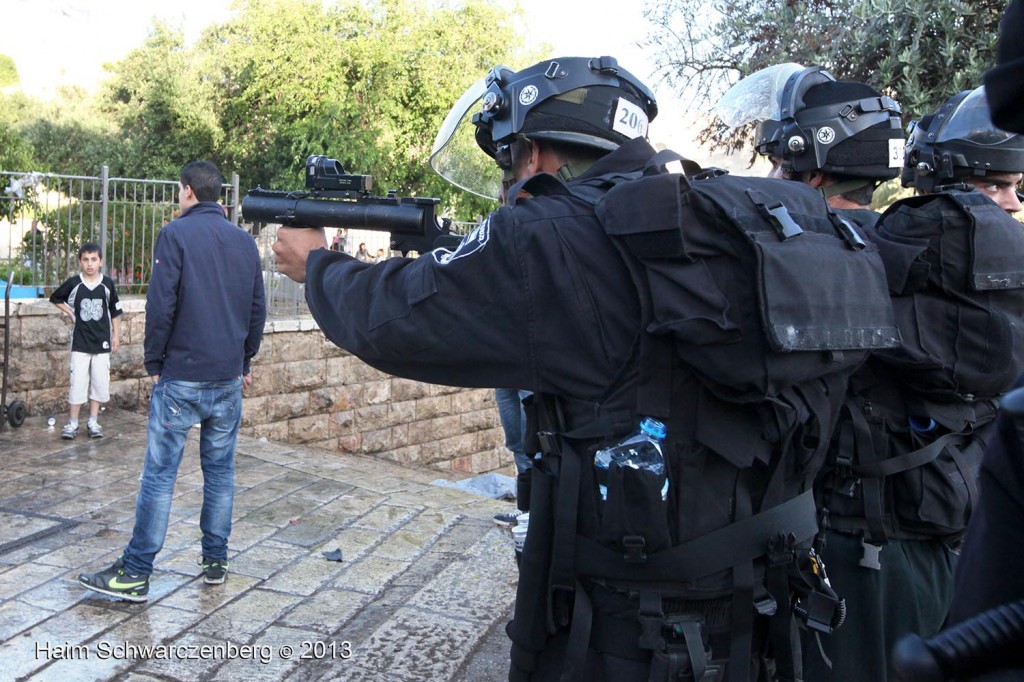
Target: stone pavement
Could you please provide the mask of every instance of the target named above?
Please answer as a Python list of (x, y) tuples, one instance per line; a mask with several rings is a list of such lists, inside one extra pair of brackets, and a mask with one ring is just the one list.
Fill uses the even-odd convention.
[[(0, 436), (0, 680), (92, 681), (323, 680), (409, 682), (431, 680), (507, 680), (508, 641), (502, 630), (512, 606), (517, 575), (510, 535), (493, 524), (492, 515), (510, 504), (430, 484), (444, 472), (404, 468), (368, 458), (240, 438), (236, 463), (235, 518), (227, 583), (215, 587), (203, 584), (198, 566), (202, 477), (198, 462), (198, 432), (190, 438), (177, 483), (166, 545), (158, 557), (147, 604), (132, 604), (87, 591), (76, 582), (79, 573), (107, 568), (129, 540), (145, 442), (146, 417), (109, 409), (101, 417), (105, 438), (62, 441), (58, 432), (67, 415), (58, 415), (55, 430), (37, 416)], [(341, 549), (343, 562), (327, 560), (322, 553)]]

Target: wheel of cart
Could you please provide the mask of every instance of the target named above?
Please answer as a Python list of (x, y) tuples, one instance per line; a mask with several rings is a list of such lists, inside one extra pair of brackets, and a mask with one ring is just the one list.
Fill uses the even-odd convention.
[(7, 279), (4, 296), (4, 339), (2, 385), (0, 385), (0, 405), (3, 411), (3, 418), (0, 422), (0, 432), (8, 423), (12, 427), (19, 427), (25, 422), (26, 410), (24, 403), (18, 400), (14, 400), (8, 405), (7, 400), (8, 377), (10, 341), (10, 305), (11, 275), (9, 274)]

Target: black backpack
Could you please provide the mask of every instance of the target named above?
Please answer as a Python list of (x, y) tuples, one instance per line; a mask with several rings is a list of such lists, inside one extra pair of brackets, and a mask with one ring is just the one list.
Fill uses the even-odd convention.
[[(830, 509), (832, 527), (863, 532), (866, 542), (879, 545), (891, 538), (911, 539), (942, 538), (955, 543), (964, 531), (977, 495), (975, 480), (984, 449), (993, 432), (998, 399), (1024, 370), (1024, 227), (982, 193), (964, 188), (904, 199), (892, 204), (876, 223), (876, 240), (885, 265), (903, 345), (877, 352), (851, 382), (851, 395), (834, 447), (833, 466), (826, 470), (821, 503)], [(862, 565), (877, 567), (877, 563), (866, 555)]]
[[(600, 222), (626, 261), (638, 292), (645, 330), (640, 343), (636, 405), (625, 425), (635, 427), (640, 414), (671, 419), (666, 454), (670, 485), (669, 518), (659, 518), (659, 486), (643, 491), (644, 481), (610, 481), (607, 503), (597, 504), (592, 462), (595, 435), (611, 441), (623, 436), (591, 424), (567, 434), (556, 416), (541, 419), (545, 456), (534, 466), (530, 532), (524, 550), (515, 620), (508, 626), (513, 646), (513, 669), (530, 670), (545, 639), (572, 622), (565, 670), (578, 673), (583, 659), (578, 647), (590, 641), (588, 605), (581, 606), (581, 575), (639, 594), (639, 630), (595, 626), (595, 636), (618, 648), (641, 647), (654, 650), (652, 669), (674, 670), (679, 663), (661, 635), (663, 599), (681, 600), (703, 614), (703, 624), (724, 619), (730, 643), (730, 679), (745, 679), (751, 651), (752, 602), (763, 615), (773, 614), (772, 635), (778, 666), (789, 669), (794, 610), (811, 627), (829, 630), (838, 623), (837, 598), (823, 582), (809, 542), (819, 530), (811, 485), (824, 459), (849, 376), (873, 349), (894, 347), (899, 340), (879, 254), (852, 226), (829, 209), (821, 194), (800, 182), (732, 176), (718, 170), (684, 175), (664, 173), (665, 152), (651, 158), (643, 172), (604, 176), (566, 186), (549, 176), (535, 176), (522, 187), (532, 194), (572, 194), (593, 204)], [(700, 647), (700, 622), (678, 623), (696, 678), (714, 666)], [(543, 412), (555, 416), (569, 409), (561, 398)], [(796, 601), (791, 589), (806, 580)], [(624, 497), (614, 502), (613, 484)]]
[(872, 350), (897, 347), (899, 338), (886, 287), (884, 268), (875, 248), (860, 237), (856, 227), (830, 209), (820, 193), (802, 183), (777, 179), (732, 176), (717, 170), (695, 176), (653, 175), (613, 187), (598, 206), (598, 216), (634, 267), (635, 278), (649, 291), (651, 319), (646, 331), (672, 339), (679, 356), (697, 371), (712, 392), (730, 402), (755, 402), (769, 399), (795, 385), (856, 369)]
[(877, 353), (876, 357), (907, 386), (933, 400), (988, 398), (1001, 396), (1024, 369), (1024, 226), (978, 190), (952, 190), (900, 200), (886, 210), (877, 223), (878, 240), (903, 340), (901, 347)]

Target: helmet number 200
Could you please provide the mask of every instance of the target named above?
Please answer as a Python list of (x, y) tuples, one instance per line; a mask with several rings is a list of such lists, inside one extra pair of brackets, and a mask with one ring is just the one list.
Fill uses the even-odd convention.
[(646, 137), (648, 130), (649, 120), (643, 109), (625, 99), (620, 97), (614, 115), (613, 130), (629, 138)]

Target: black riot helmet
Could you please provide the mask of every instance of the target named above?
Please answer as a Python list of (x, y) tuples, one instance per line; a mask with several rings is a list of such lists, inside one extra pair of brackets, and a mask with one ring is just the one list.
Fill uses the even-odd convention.
[(646, 137), (649, 123), (656, 116), (657, 106), (654, 96), (644, 84), (620, 66), (613, 57), (604, 56), (596, 58), (567, 57), (547, 60), (517, 72), (502, 66), (493, 67), (486, 77), (469, 88), (450, 111), (435, 140), (430, 162), (435, 171), (457, 186), (482, 196), (497, 197), (498, 177), (492, 182), (481, 176), (479, 165), (466, 164), (467, 134), (471, 131), (473, 142), (502, 168), (510, 166), (510, 147), (517, 137), (522, 136), (591, 148), (603, 152), (611, 151), (632, 138)]
[(803, 67), (799, 64), (787, 63), (763, 69), (743, 79), (730, 89), (715, 108), (725, 124), (733, 127), (756, 121), (755, 145), (759, 154), (780, 158), (783, 170), (793, 173), (819, 171), (880, 181), (896, 177), (902, 164), (903, 137), (900, 104), (867, 84), (853, 81), (838, 81), (821, 66)]
[(971, 90), (965, 90), (948, 99), (935, 113), (913, 122), (906, 148), (904, 168), (901, 179), (903, 186), (915, 188), (924, 192), (932, 192), (938, 187), (957, 183), (972, 177), (983, 177), (990, 173), (1013, 173), (1024, 172), (1024, 136), (1001, 130), (993, 125), (984, 86)]

